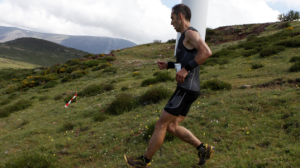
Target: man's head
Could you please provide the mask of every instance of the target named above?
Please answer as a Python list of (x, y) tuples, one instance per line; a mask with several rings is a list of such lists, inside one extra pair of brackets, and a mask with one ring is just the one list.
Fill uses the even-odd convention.
[(186, 21), (190, 22), (191, 16), (191, 11), (189, 7), (183, 4), (177, 4), (179, 5), (175, 5), (172, 9), (172, 14), (174, 14), (178, 17), (180, 13), (183, 15)]
[(181, 32), (182, 26), (185, 22), (190, 22), (191, 16), (191, 11), (189, 7), (183, 4), (177, 4), (179, 5), (175, 5), (172, 9), (171, 18), (172, 19), (171, 23), (174, 27), (177, 32)]

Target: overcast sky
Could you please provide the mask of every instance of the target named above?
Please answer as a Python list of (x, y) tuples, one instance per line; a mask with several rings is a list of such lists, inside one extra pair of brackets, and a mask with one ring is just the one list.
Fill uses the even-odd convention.
[[(33, 31), (58, 34), (77, 35), (102, 36), (126, 39), (139, 44), (150, 43), (156, 39), (166, 41), (169, 39), (176, 38), (176, 32), (170, 24), (170, 15), (172, 6), (182, 1), (180, 0), (0, 0), (0, 26), (6, 26), (17, 27)], [(228, 25), (234, 25), (254, 23), (275, 22), (279, 13), (286, 13), (291, 9), (296, 10), (300, 9), (300, 0), (209, 0), (209, 6), (207, 23), (207, 27), (215, 28)]]

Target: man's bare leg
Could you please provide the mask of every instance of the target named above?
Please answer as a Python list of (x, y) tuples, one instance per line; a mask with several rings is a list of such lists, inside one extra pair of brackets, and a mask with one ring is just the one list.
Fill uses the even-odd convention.
[(162, 114), (160, 118), (156, 123), (154, 132), (150, 140), (146, 153), (143, 155), (149, 159), (151, 159), (162, 144), (164, 140), (166, 132), (167, 129), (170, 124), (176, 120), (177, 116), (172, 115), (163, 110)]
[(181, 126), (179, 126), (179, 123), (183, 121), (186, 118), (183, 116), (178, 116), (174, 122), (170, 123), (167, 129), (168, 132), (177, 137), (181, 140), (195, 147), (196, 148), (202, 143), (199, 139), (195, 137), (193, 133), (187, 129)]

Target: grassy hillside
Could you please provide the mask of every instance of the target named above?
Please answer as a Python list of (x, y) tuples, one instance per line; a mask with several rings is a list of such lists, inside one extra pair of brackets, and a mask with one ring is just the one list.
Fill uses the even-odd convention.
[[(126, 167), (123, 158), (123, 154), (140, 155), (146, 150), (151, 131), (170, 95), (175, 90), (176, 84), (174, 79), (175, 71), (169, 70), (159, 71), (155, 62), (158, 60), (173, 61), (174, 44), (162, 43), (164, 44), (145, 44), (116, 52), (116, 57), (102, 57), (88, 56), (86, 61), (73, 60), (33, 73), (34, 69), (22, 70), (4, 69), (0, 71), (0, 142), (0, 167), (17, 167), (23, 164), (39, 163), (45, 167), (98, 167), (121, 168)], [(214, 168), (223, 167), (251, 167), (255, 168), (276, 167), (299, 167), (300, 148), (299, 143), (300, 133), (299, 80), (300, 72), (300, 45), (299, 41), (300, 31), (299, 22), (293, 22), (290, 28), (275, 28), (269, 25), (265, 31), (256, 36), (249, 35), (235, 41), (214, 44), (209, 43), (213, 51), (213, 56), (209, 58), (205, 64), (200, 66), (201, 95), (194, 103), (186, 119), (182, 124), (191, 131), (204, 142), (216, 146), (215, 156), (205, 166)], [(192, 167), (197, 161), (196, 149), (169, 135), (154, 157), (152, 167), (159, 168), (167, 168), (172, 167), (181, 168)], [(79, 96), (68, 108), (64, 108), (65, 103), (70, 100), (77, 90)], [(251, 85), (246, 87), (242, 85)]]
[(27, 68), (31, 69), (32, 68), (39, 67), (39, 65), (32, 64), (24, 62), (18, 61), (2, 58), (0, 58), (0, 69), (10, 68), (19, 69)]
[(32, 38), (21, 38), (15, 40), (3, 43), (0, 43), (0, 58), (10, 59), (12, 60), (24, 62), (41, 66), (50, 66), (57, 63), (63, 63), (70, 59), (81, 58), (88, 53), (71, 48), (65, 47), (55, 43), (44, 40)]

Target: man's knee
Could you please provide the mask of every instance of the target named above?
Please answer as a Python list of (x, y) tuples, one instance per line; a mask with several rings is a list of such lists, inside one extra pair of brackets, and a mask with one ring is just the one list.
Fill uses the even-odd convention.
[(176, 124), (172, 123), (167, 127), (167, 131), (172, 134), (175, 134), (176, 130)]

